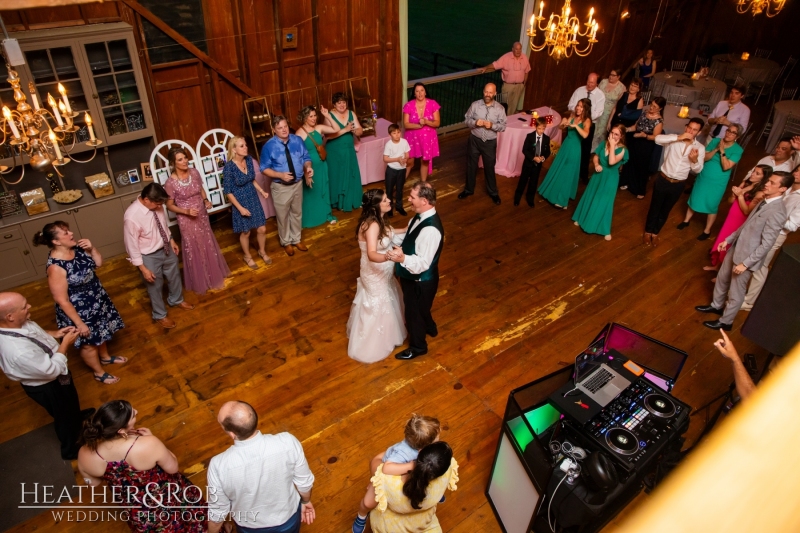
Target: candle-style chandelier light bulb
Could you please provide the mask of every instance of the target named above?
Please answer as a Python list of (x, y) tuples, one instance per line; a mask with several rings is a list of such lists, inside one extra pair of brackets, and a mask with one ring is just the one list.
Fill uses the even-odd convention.
[[(544, 1), (539, 2), (539, 15), (534, 12), (530, 18), (528, 32), (530, 49), (535, 52), (541, 51), (547, 48), (548, 54), (558, 62), (562, 59), (570, 57), (573, 53), (582, 57), (588, 55), (597, 41), (596, 36), (599, 25), (594, 17), (595, 13), (594, 7), (590, 9), (584, 30), (580, 31), (581, 23), (575, 15), (569, 16), (572, 12), (570, 0), (566, 0), (559, 15), (551, 13), (545, 25), (543, 15)], [(533, 43), (538, 31), (544, 32), (544, 41), (540, 44)], [(577, 37), (588, 37), (585, 48), (578, 49), (579, 42)]]

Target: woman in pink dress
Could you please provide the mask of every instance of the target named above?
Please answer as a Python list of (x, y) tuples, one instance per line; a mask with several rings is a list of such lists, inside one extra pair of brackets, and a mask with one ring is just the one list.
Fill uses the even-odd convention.
[(403, 125), (405, 132), (405, 138), (410, 146), (410, 152), (407, 164), (407, 179), (413, 167), (416, 158), (421, 158), (420, 172), (422, 181), (427, 181), (427, 175), (433, 171), (432, 162), (433, 158), (439, 156), (438, 136), (435, 129), (440, 125), (439, 103), (427, 98), (426, 87), (421, 83), (415, 83), (414, 88), (415, 99), (407, 102), (403, 109)]
[(189, 167), (189, 157), (183, 148), (177, 147), (169, 151), (168, 160), (173, 173), (163, 186), (171, 198), (166, 203), (168, 210), (176, 213), (181, 235), (184, 273), (184, 287), (188, 290), (203, 295), (208, 289), (221, 289), (224, 285), (224, 280), (230, 272), (211, 228), (207, 211), (211, 206), (201, 182), (201, 176), (197, 170)]
[(725, 221), (710, 251), (711, 261), (711, 266), (705, 266), (704, 270), (718, 270), (724, 259), (726, 252), (719, 252), (717, 249), (720, 242), (729, 236), (743, 224), (752, 210), (762, 201), (763, 197), (761, 192), (766, 182), (773, 173), (773, 168), (768, 165), (757, 165), (741, 184), (732, 188), (732, 204)]

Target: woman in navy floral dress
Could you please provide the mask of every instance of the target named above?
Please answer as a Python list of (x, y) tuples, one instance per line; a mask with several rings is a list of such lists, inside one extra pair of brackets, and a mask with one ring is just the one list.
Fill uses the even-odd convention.
[(115, 503), (126, 507), (127, 524), (134, 533), (200, 533), (206, 531), (206, 512), (201, 490), (180, 473), (176, 456), (147, 428), (135, 428), (137, 412), (126, 400), (113, 400), (102, 405), (92, 417), (84, 423), (78, 460), (78, 469), (85, 482), (95, 488), (104, 482), (112, 489), (104, 493), (113, 497)]
[(95, 380), (105, 384), (115, 384), (120, 379), (103, 370), (102, 365), (127, 363), (126, 357), (109, 355), (107, 344), (115, 332), (123, 328), (124, 324), (117, 310), (93, 271), (102, 265), (102, 257), (87, 238), (76, 241), (66, 222), (56, 221), (48, 224), (34, 236), (34, 245), (46, 245), (51, 249), (46, 268), (49, 287), (55, 301), (57, 328), (75, 327), (80, 333), (74, 344), (84, 361), (93, 371)]
[(223, 169), (223, 193), (233, 206), (231, 210), (232, 214), (233, 232), (239, 234), (240, 244), (244, 254), (243, 260), (252, 269), (258, 268), (250, 253), (250, 231), (255, 228), (257, 232), (258, 254), (267, 265), (273, 262), (266, 252), (266, 219), (258, 194), (266, 199), (270, 194), (256, 182), (256, 171), (258, 164), (247, 154), (248, 150), (244, 137), (232, 137), (228, 143), (228, 159)]

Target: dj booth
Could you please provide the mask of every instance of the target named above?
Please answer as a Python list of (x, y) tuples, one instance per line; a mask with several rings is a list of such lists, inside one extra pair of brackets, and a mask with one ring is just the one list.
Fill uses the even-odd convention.
[(506, 533), (549, 532), (589, 533), (598, 531), (623, 509), (642, 489), (645, 477), (655, 473), (667, 456), (677, 457), (683, 442), (681, 435), (688, 429), (691, 408), (670, 394), (688, 356), (685, 352), (613, 322), (606, 326), (585, 350), (576, 357), (575, 365), (564, 368), (510, 392), (486, 495), (501, 527)]

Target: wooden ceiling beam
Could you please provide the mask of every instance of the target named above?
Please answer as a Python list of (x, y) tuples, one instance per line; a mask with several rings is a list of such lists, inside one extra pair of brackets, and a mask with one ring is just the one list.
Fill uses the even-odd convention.
[(3, 0), (2, 5), (2, 10), (18, 10), (36, 8), (54, 7), (94, 3), (103, 3), (105, 0)]

